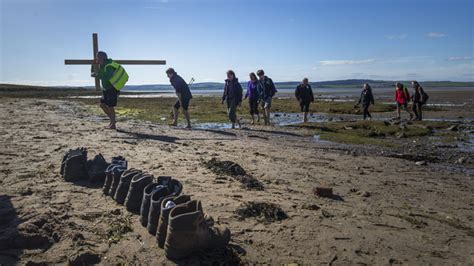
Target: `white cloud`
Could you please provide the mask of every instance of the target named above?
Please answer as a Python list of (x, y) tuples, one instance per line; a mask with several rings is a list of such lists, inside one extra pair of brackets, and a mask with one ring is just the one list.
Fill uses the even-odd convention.
[(388, 35), (384, 36), (388, 39), (393, 40), (400, 40), (405, 39), (409, 36), (406, 34), (400, 34), (398, 35)]
[(323, 66), (332, 66), (349, 65), (353, 65), (368, 64), (372, 63), (376, 61), (375, 59), (366, 59), (362, 60), (327, 60), (319, 61), (319, 63)]
[(471, 56), (466, 56), (462, 57), (449, 57), (448, 60), (451, 61), (462, 61), (473, 60), (474, 58)]
[(431, 32), (427, 33), (427, 36), (431, 38), (439, 38), (446, 37), (446, 34), (439, 32)]

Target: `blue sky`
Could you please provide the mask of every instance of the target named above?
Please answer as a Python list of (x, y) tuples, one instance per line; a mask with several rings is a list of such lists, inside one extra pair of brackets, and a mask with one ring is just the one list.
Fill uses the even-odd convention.
[(1, 0), (0, 46), (0, 82), (46, 85), (92, 85), (89, 66), (64, 66), (64, 59), (88, 59), (92, 57), (91, 32), (99, 33), (99, 49), (106, 51), (112, 59), (166, 59), (168, 66), (125, 66), (130, 75), (130, 84), (169, 83), (164, 72), (167, 67), (174, 67), (187, 81), (193, 76), (197, 82), (224, 81), (226, 70), (233, 69), (241, 80), (247, 80), (249, 72), (262, 68), (276, 81), (301, 80), (304, 76), (313, 81), (358, 78), (397, 80), (441, 80), (474, 81), (474, 14), (474, 1), (468, 0), (317, 0), (313, 1), (295, 0), (237, 0), (231, 1), (205, 0), (201, 1), (183, 0), (127, 0), (123, 1), (105, 0)]

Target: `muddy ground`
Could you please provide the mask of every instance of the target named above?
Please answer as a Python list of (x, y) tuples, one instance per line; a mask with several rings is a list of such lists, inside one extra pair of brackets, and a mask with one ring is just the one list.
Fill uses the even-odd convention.
[[(474, 182), (470, 165), (438, 162), (416, 165), (414, 158), (396, 158), (356, 146), (316, 141), (311, 137), (273, 127), (254, 127), (247, 130), (188, 130), (130, 120), (120, 122), (120, 131), (102, 130), (107, 121), (91, 117), (80, 103), (60, 100), (0, 98), (0, 265), (21, 264), (134, 263), (138, 264), (175, 263), (236, 263), (366, 264), (474, 264)], [(168, 261), (152, 236), (139, 224), (138, 217), (102, 194), (99, 184), (85, 182), (67, 183), (58, 174), (62, 156), (68, 149), (82, 146), (89, 148), (89, 154), (101, 153), (108, 159), (116, 155), (124, 155), (129, 161), (129, 165), (159, 175), (170, 175), (184, 183), (184, 193), (202, 201), (205, 213), (212, 215), (218, 225), (226, 226), (233, 232), (229, 249), (198, 254), (184, 261)], [(235, 162), (249, 175), (263, 184), (263, 190), (247, 189), (234, 175), (212, 170), (206, 166), (213, 158)], [(313, 189), (318, 186), (332, 187), (335, 195), (329, 198), (315, 197)]]

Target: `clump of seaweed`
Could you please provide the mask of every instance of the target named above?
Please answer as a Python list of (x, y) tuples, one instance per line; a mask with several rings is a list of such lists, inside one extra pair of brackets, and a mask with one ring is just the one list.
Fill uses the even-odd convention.
[(241, 205), (235, 212), (241, 219), (249, 218), (250, 217), (254, 217), (258, 220), (265, 223), (269, 223), (283, 220), (288, 218), (287, 214), (276, 204), (261, 202), (248, 202)]
[(107, 225), (109, 226), (106, 231), (106, 235), (108, 243), (110, 244), (114, 243), (118, 243), (123, 237), (126, 233), (134, 231), (133, 230), (131, 224), (132, 224), (131, 217), (129, 216), (123, 216), (113, 220)]
[(247, 174), (245, 170), (238, 164), (234, 162), (230, 161), (222, 161), (215, 159), (217, 158), (212, 158), (211, 160), (203, 162), (204, 166), (211, 170), (213, 172), (218, 175), (226, 175), (230, 176), (241, 183), (244, 188), (251, 190), (257, 190), (261, 191), (265, 189), (262, 183), (251, 175)]

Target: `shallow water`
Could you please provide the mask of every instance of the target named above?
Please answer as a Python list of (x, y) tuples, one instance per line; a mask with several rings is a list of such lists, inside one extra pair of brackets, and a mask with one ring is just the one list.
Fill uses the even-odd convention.
[[(359, 121), (363, 119), (361, 115), (346, 115), (315, 114), (310, 114), (308, 117), (308, 122), (315, 123), (319, 123), (337, 121)], [(298, 113), (272, 113), (271, 120), (272, 124), (278, 126), (285, 126), (298, 124), (302, 123), (303, 118), (302, 114)], [(227, 129), (231, 128), (231, 123), (213, 122), (206, 123), (198, 123), (193, 127), (200, 129)], [(474, 124), (474, 118), (443, 119), (445, 118), (428, 118), (423, 120), (426, 121), (449, 122), (460, 122), (470, 124)], [(376, 117), (371, 120), (380, 121), (388, 120), (391, 118), (383, 117)], [(263, 117), (261, 120), (261, 124), (263, 124)]]
[(471, 153), (474, 153), (474, 132), (471, 131), (471, 132), (467, 134), (467, 139), (464, 141), (459, 143), (458, 146), (460, 150)]

